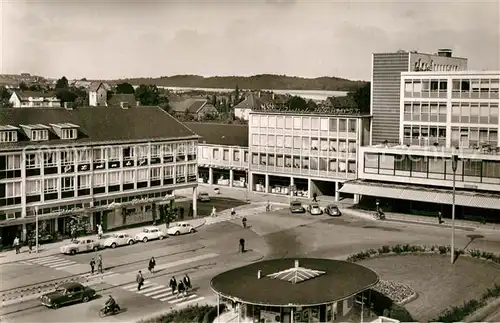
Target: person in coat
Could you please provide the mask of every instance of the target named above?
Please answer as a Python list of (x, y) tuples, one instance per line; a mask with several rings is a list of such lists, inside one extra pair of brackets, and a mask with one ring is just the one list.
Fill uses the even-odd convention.
[(136, 277), (136, 281), (138, 285), (137, 288), (137, 289), (139, 292), (144, 283), (144, 279), (142, 275), (142, 273), (139, 269), (137, 276)]
[(186, 291), (186, 292), (190, 289), (192, 289), (191, 281), (189, 276), (187, 275), (189, 274), (185, 274), (184, 279), (183, 277), (183, 281)]
[(101, 274), (103, 273), (103, 271), (102, 256), (103, 255), (99, 254), (96, 262), (97, 266), (97, 272)]
[(13, 242), (13, 247), (15, 248), (16, 252), (16, 254), (19, 254), (20, 252), (20, 246), (21, 248), (19, 238), (16, 236)]
[(170, 287), (172, 291), (172, 295), (174, 295), (176, 291), (177, 287), (177, 282), (174, 275), (173, 277), (172, 275), (172, 277), (169, 283), (169, 287)]
[(96, 263), (94, 257), (92, 257), (92, 258), (89, 264), (90, 264), (91, 269), (91, 273), (93, 276), (95, 269), (95, 265)]
[(179, 297), (183, 294), (184, 294), (184, 298), (187, 294), (186, 293), (186, 289), (182, 280), (178, 283), (177, 289), (178, 291), (177, 297)]
[(151, 274), (154, 274), (154, 267), (156, 266), (156, 262), (154, 257), (150, 257), (152, 258), (149, 260), (148, 270), (149, 270)]

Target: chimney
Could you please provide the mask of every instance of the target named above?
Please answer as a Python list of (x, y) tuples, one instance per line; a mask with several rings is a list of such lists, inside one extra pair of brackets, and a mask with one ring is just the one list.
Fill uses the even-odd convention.
[(299, 268), (299, 261), (297, 260), (295, 260), (295, 268)]
[(257, 274), (257, 278), (260, 279), (261, 279), (261, 270), (258, 270)]
[(69, 102), (64, 102), (64, 109), (69, 110), (73, 110), (73, 108), (72, 104), (69, 104)]
[(452, 51), (453, 50), (449, 49), (441, 48), (443, 49), (438, 49), (438, 56), (445, 57), (452, 57)]

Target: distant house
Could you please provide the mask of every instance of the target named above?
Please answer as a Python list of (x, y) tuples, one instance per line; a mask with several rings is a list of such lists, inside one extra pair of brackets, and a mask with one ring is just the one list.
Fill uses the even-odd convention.
[(89, 106), (107, 106), (107, 91), (109, 90), (109, 86), (102, 82), (95, 82), (90, 85), (89, 90)]
[(71, 86), (78, 88), (80, 88), (89, 89), (92, 84), (92, 82), (83, 80), (76, 80), (71, 83)]
[(123, 108), (131, 107), (135, 107), (138, 106), (138, 101), (136, 101), (134, 94), (113, 94), (107, 101), (107, 105), (110, 106), (119, 106)]
[(259, 109), (266, 104), (266, 102), (253, 93), (249, 93), (246, 97), (242, 102), (233, 107), (235, 117), (245, 120), (249, 120), (249, 113), (253, 110), (257, 110)]
[(56, 97), (54, 93), (50, 93), (30, 91), (14, 91), (11, 96), (9, 101), (14, 108), (34, 107), (43, 108), (61, 107), (61, 101)]
[(187, 114), (198, 120), (202, 119), (205, 115), (214, 114), (212, 115), (218, 114), (217, 109), (210, 103), (205, 99), (187, 99), (182, 101), (176, 102), (171, 102), (170, 105), (172, 108), (172, 112), (176, 115), (183, 115)]

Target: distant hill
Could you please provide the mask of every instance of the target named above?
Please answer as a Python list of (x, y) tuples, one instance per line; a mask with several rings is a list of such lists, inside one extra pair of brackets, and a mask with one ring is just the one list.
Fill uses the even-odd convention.
[(232, 76), (226, 76), (206, 77), (195, 75), (177, 75), (168, 77), (150, 78), (136, 78), (107, 81), (113, 83), (127, 82), (133, 85), (148, 84), (154, 84), (158, 86), (179, 87), (210, 88), (234, 88), (237, 86), (241, 89), (264, 89), (287, 90), (320, 90), (343, 91), (349, 91), (354, 90), (366, 83), (359, 81), (355, 81), (334, 77), (305, 78), (280, 75), (263, 74), (248, 77)]

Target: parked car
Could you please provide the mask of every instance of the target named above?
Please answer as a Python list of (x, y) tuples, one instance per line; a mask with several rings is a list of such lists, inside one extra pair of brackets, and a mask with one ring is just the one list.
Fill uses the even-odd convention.
[(134, 242), (134, 238), (133, 238), (126, 233), (115, 233), (111, 235), (111, 236), (104, 240), (103, 245), (104, 247), (108, 247), (115, 248), (119, 246), (129, 245), (133, 245), (135, 241)]
[(70, 242), (70, 244), (60, 247), (60, 252), (64, 254), (69, 254), (74, 255), (78, 253), (93, 251), (98, 251), (101, 247), (99, 242), (93, 239), (89, 238), (84, 238), (80, 239), (77, 239)]
[(329, 204), (325, 209), (325, 213), (329, 215), (330, 216), (340, 216), (342, 215), (341, 212), (337, 206), (333, 204)]
[(167, 230), (167, 234), (172, 235), (176, 235), (192, 233), (196, 232), (196, 229), (191, 225), (187, 223), (177, 223), (171, 227), (170, 226)]
[(208, 202), (210, 201), (210, 197), (208, 193), (206, 192), (200, 192), (198, 195), (198, 200), (201, 202)]
[(145, 243), (149, 241), (149, 240), (153, 240), (157, 239), (161, 240), (165, 238), (166, 234), (158, 228), (156, 227), (148, 227), (143, 229), (143, 232), (136, 234), (134, 240), (138, 242), (139, 241), (141, 241)]
[(305, 213), (305, 209), (300, 201), (292, 201), (290, 204), (290, 212), (293, 213)]
[(318, 203), (313, 203), (308, 206), (308, 212), (312, 215), (321, 215), (323, 212), (321, 208)]
[(42, 305), (56, 309), (63, 305), (79, 302), (87, 302), (95, 297), (96, 293), (93, 289), (76, 282), (72, 282), (59, 285), (55, 290), (55, 291), (44, 294), (40, 298)]

